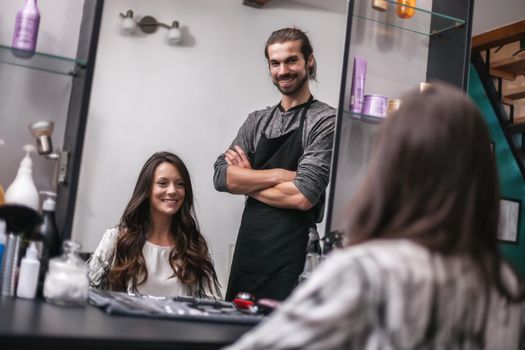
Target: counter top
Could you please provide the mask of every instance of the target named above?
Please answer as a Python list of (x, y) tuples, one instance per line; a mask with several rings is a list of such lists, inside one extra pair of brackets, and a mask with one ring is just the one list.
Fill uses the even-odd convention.
[(254, 326), (235, 324), (227, 324), (196, 321), (162, 320), (112, 315), (107, 314), (102, 310), (90, 305), (79, 307), (65, 307), (53, 305), (40, 300), (29, 300), (7, 297), (0, 297), (0, 348), (5, 349), (51, 348), (55, 349), (64, 348), (77, 350), (90, 349), (174, 349), (217, 349), (225, 345), (232, 343)]

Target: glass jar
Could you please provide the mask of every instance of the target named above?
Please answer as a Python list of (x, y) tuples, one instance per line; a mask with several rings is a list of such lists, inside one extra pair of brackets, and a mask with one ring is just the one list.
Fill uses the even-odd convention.
[(397, 11), (396, 11), (398, 16), (405, 19), (410, 18), (415, 14), (415, 10), (416, 9), (412, 8), (416, 6), (416, 0), (398, 0), (397, 3)]
[(61, 256), (54, 258), (49, 261), (48, 271), (46, 275), (43, 294), (46, 301), (56, 304), (63, 305), (82, 305), (86, 303), (89, 289), (88, 272), (88, 266), (78, 255), (80, 244), (69, 240), (63, 241), (63, 253)]

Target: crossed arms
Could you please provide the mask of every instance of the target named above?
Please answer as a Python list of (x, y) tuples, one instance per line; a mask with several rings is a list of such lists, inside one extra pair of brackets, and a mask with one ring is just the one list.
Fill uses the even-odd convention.
[[(325, 190), (329, 180), (330, 165), (335, 125), (335, 110), (326, 105), (321, 105), (317, 112), (311, 115), (306, 123), (303, 138), (303, 153), (298, 161), (297, 172), (278, 168), (259, 170), (253, 169), (251, 157), (247, 156), (248, 152), (255, 151), (258, 140), (264, 131), (265, 120), (270, 108), (251, 113), (242, 125), (230, 146), (230, 150), (218, 156), (214, 164), (213, 184), (218, 191), (236, 194), (245, 194), (274, 207), (307, 210), (318, 202)], [(292, 130), (298, 124), (293, 119), (283, 129), (280, 122), (278, 128), (279, 132), (269, 135), (273, 137)]]
[(275, 207), (282, 208), (305, 210), (309, 210), (313, 205), (299, 190), (293, 182), (296, 176), (296, 172), (278, 168), (274, 169), (253, 170), (250, 161), (240, 146), (236, 145), (232, 148), (227, 150), (224, 155), (225, 160), (228, 165), (226, 176), (226, 184), (229, 191), (235, 194), (246, 194), (264, 203)]

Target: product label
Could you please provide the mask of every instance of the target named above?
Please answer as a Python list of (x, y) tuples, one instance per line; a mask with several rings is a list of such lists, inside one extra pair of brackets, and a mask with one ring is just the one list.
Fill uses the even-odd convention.
[(38, 32), (39, 20), (38, 18), (17, 18), (15, 26), (15, 34), (12, 46), (15, 48), (25, 50), (34, 50), (36, 46), (36, 41)]

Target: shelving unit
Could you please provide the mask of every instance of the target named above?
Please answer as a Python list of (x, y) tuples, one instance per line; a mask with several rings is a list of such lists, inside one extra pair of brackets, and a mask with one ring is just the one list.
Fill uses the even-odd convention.
[[(65, 95), (62, 101), (67, 108), (66, 116), (62, 115), (49, 115), (45, 109), (52, 103), (44, 98), (38, 99), (39, 103), (33, 106), (35, 115), (54, 122), (59, 119), (63, 123), (65, 118), (65, 128), (62, 123), (60, 130), (64, 130), (64, 134), (56, 138), (63, 139), (62, 145), (57, 144), (53, 145), (65, 156), (60, 159), (60, 172), (65, 174), (64, 181), (59, 183), (56, 189), (57, 193), (56, 220), (62, 240), (67, 239), (71, 236), (71, 232), (84, 138), (97, 48), (100, 25), (104, 0), (84, 0), (83, 3), (76, 57), (67, 57), (41, 52), (31, 52), (14, 49), (6, 45), (0, 45), (0, 65), (6, 65), (19, 67), (24, 70), (34, 70), (60, 76), (66, 76), (72, 80), (69, 85), (71, 91), (57, 90)], [(63, 78), (54, 76), (57, 80), (51, 79), (46, 89), (56, 88), (52, 81), (64, 82)], [(25, 123), (27, 119), (20, 118), (19, 123)], [(31, 91), (38, 97), (38, 90)], [(30, 79), (31, 75), (25, 75)]]
[[(465, 24), (465, 20), (451, 16), (446, 15), (442, 13), (430, 11), (420, 7), (405, 6), (415, 10), (414, 16), (409, 20), (393, 17), (397, 4), (396, 0), (385, 0), (388, 4), (388, 8), (385, 12), (375, 11), (374, 16), (370, 16), (366, 10), (366, 7), (357, 8), (357, 11), (352, 15), (356, 18), (373, 22), (394, 28), (415, 33), (425, 36), (436, 36), (448, 30), (454, 29), (462, 26)], [(432, 25), (429, 26), (414, 25), (414, 18), (420, 18), (422, 17)]]
[[(400, 98), (405, 90), (415, 88), (422, 81), (442, 80), (466, 90), (468, 79), (468, 66), (470, 59), (470, 44), (472, 9), (472, 1), (440, 0), (419, 0), (413, 17), (409, 19), (402, 19), (396, 16), (396, 0), (388, 0), (388, 10), (384, 12), (372, 10), (370, 0), (350, 0), (348, 4), (347, 23), (340, 94), (334, 143), (325, 232), (345, 231), (350, 201), (358, 189), (372, 152), (375, 136), (384, 119), (355, 113), (349, 111), (351, 77), (353, 64), (353, 57), (357, 52), (368, 61), (365, 94), (378, 93), (393, 98)], [(409, 71), (416, 65), (424, 71), (419, 76)], [(412, 66), (404, 67), (399, 65), (403, 60), (411, 62)], [(368, 78), (373, 79), (372, 88), (367, 88)]]
[(41, 52), (35, 52), (33, 53), (21, 50), (14, 49), (8, 46), (0, 45), (0, 63), (33, 69), (56, 74), (75, 76), (78, 70), (87, 67), (87, 61), (83, 59), (72, 58), (48, 54)]

